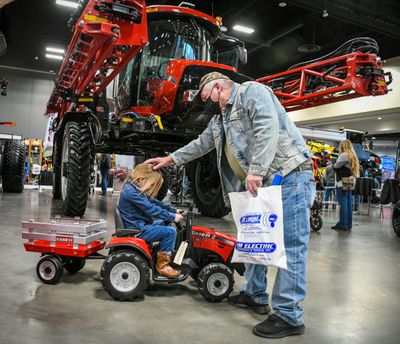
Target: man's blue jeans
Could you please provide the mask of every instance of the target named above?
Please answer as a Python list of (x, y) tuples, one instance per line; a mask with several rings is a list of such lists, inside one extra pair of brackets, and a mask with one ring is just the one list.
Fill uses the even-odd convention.
[[(299, 306), (299, 302), (304, 300), (306, 292), (306, 273), (307, 251), (308, 246), (310, 229), (309, 210), (313, 203), (315, 194), (315, 185), (312, 171), (303, 171), (299, 172), (293, 172), (284, 177), (282, 185), (283, 216), (284, 228), (284, 240), (287, 259), (287, 270), (282, 269), (278, 269), (272, 295), (272, 306), (276, 315), (294, 326), (298, 326), (304, 323), (303, 316), (304, 310)], [(244, 276), (246, 281), (242, 287), (242, 290), (249, 295), (257, 302), (264, 304), (268, 304), (268, 294), (266, 293), (267, 283), (267, 267), (262, 265), (246, 264), (246, 270)]]
[(341, 187), (337, 187), (336, 191), (337, 193), (337, 197), (340, 208), (340, 218), (338, 223), (336, 224), (340, 227), (347, 229), (351, 229), (352, 227), (352, 191), (343, 190), (343, 188)]
[(164, 224), (163, 220), (157, 220), (151, 224), (143, 226), (142, 234), (140, 234), (139, 238), (143, 239), (147, 242), (161, 241), (161, 245), (160, 250), (163, 252), (170, 252), (174, 250), (176, 238), (177, 233), (175, 228), (171, 226), (165, 225)]

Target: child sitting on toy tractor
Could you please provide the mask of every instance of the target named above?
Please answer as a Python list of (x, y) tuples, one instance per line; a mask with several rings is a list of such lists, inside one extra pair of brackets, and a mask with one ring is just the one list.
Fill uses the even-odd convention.
[[(183, 212), (166, 205), (155, 198), (159, 191), (163, 183), (163, 179), (159, 171), (154, 171), (151, 164), (140, 164), (135, 167), (132, 173), (130, 173), (121, 193), (118, 205), (119, 209), (125, 228), (141, 230), (141, 233), (137, 237), (143, 239), (148, 243), (161, 241), (161, 245), (160, 250), (157, 254), (157, 262), (156, 267), (159, 274), (168, 278), (174, 278), (180, 275), (180, 271), (175, 269), (170, 266), (171, 258), (171, 254), (174, 248), (176, 239), (176, 229), (170, 225), (164, 224), (173, 222), (178, 223), (182, 221), (183, 217), (180, 213)], [(159, 219), (154, 222), (154, 218)]]

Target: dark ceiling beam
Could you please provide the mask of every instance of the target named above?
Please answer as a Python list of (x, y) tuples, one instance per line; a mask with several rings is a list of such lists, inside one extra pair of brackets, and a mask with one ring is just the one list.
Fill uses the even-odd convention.
[(257, 46), (253, 48), (248, 50), (248, 56), (254, 55), (254, 53), (258, 51), (260, 49), (267, 47), (271, 47), (272, 44), (279, 39), (286, 36), (304, 26), (304, 24), (300, 22), (296, 22), (281, 29), (273, 34), (267, 39), (259, 42)]
[(400, 26), (369, 14), (359, 13), (355, 12), (352, 8), (336, 4), (332, 1), (328, 1), (302, 0), (291, 0), (290, 3), (297, 6), (322, 14), (323, 8), (328, 11), (329, 15), (342, 21), (360, 26), (387, 36), (400, 40)]
[(238, 17), (249, 8), (253, 6), (257, 0), (252, 0), (247, 3), (247, 5), (241, 7), (239, 10), (235, 11), (232, 9), (228, 10), (224, 15), (224, 16), (228, 17), (230, 22)]

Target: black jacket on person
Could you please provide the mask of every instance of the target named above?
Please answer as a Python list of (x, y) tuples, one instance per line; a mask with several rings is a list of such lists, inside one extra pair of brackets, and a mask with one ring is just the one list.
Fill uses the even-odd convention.
[(381, 203), (383, 204), (387, 204), (391, 203), (393, 204), (397, 203), (400, 199), (400, 189), (399, 180), (393, 179), (387, 179), (384, 183), (382, 190), (381, 197)]

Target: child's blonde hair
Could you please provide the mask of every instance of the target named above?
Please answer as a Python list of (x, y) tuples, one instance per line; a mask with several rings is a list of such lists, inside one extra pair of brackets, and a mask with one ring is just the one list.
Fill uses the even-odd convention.
[[(128, 180), (135, 184), (139, 188), (142, 193), (147, 194), (154, 198), (156, 197), (164, 181), (162, 176), (160, 172), (153, 170), (153, 166), (150, 164), (137, 164), (134, 169), (128, 176)], [(139, 183), (142, 179), (146, 181), (145, 187), (139, 187)]]
[(341, 141), (339, 145), (339, 153), (347, 153), (348, 155), (352, 173), (357, 177), (359, 177), (359, 161), (355, 151), (354, 150), (353, 146), (350, 140), (346, 139), (346, 140)]

